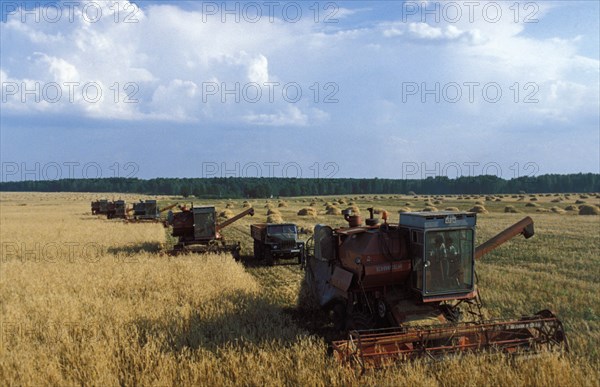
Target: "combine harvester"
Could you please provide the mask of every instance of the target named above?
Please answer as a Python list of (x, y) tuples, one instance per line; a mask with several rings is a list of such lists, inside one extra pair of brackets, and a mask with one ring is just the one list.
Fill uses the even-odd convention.
[(91, 209), (92, 215), (107, 215), (108, 211), (108, 207), (109, 203), (107, 199), (102, 199), (95, 201), (91, 202)]
[(167, 227), (168, 225), (167, 221), (162, 222), (161, 217), (161, 213), (162, 213), (175, 207), (178, 203), (173, 204), (163, 208), (159, 208), (156, 200), (140, 200), (139, 202), (133, 204), (133, 208), (128, 211), (133, 211), (133, 215), (127, 219), (128, 222), (135, 223), (156, 223), (163, 222), (163, 226)]
[(247, 215), (254, 216), (254, 209), (251, 207), (237, 215), (217, 225), (217, 219), (215, 206), (195, 207), (192, 204), (191, 208), (183, 207), (179, 207), (181, 211), (176, 213), (169, 212), (167, 220), (167, 224), (172, 226), (172, 236), (178, 238), (178, 242), (173, 249), (168, 252), (169, 255), (175, 255), (188, 252), (200, 253), (217, 252), (230, 252), (237, 261), (240, 257), (240, 242), (228, 244), (221, 235), (221, 230)]
[(127, 208), (126, 202), (120, 199), (118, 200), (113, 200), (112, 202), (108, 202), (106, 216), (107, 214), (107, 219), (128, 219), (128, 213), (132, 210)]
[(501, 351), (507, 353), (535, 353), (544, 348), (569, 350), (561, 321), (550, 311), (544, 310), (533, 315), (510, 320), (485, 320), (481, 311), (482, 307), (475, 281), (475, 261), (517, 235), (529, 238), (534, 235), (533, 220), (528, 217), (511, 226), (481, 245), (475, 248), (475, 234), (476, 214), (467, 212), (424, 212), (402, 213), (398, 224), (387, 224), (387, 213), (383, 214), (383, 223), (373, 217), (373, 210), (369, 209), (371, 215), (364, 226), (360, 217), (345, 210), (344, 215), (349, 224), (348, 228), (333, 229), (324, 225), (316, 225), (312, 242), (314, 252), (308, 256), (305, 269), (306, 285), (320, 306), (330, 311), (338, 328), (349, 332), (348, 340), (332, 342), (335, 356), (343, 362), (357, 363), (362, 369), (380, 367), (398, 360), (407, 360), (421, 357), (438, 358), (446, 355), (477, 351)]

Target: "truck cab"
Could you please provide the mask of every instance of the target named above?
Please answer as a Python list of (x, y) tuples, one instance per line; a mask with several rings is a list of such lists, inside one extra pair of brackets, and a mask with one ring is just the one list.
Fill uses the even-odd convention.
[(275, 260), (298, 257), (298, 263), (302, 263), (304, 256), (304, 242), (298, 239), (297, 225), (290, 223), (279, 224), (271, 223), (251, 224), (251, 234), (254, 240), (254, 252), (255, 258), (260, 259), (265, 258), (267, 265), (272, 265)]
[(401, 213), (399, 223), (399, 227), (407, 230), (409, 239), (409, 252), (412, 266), (411, 281), (412, 289), (419, 294), (424, 302), (431, 302), (442, 301), (446, 299), (468, 299), (476, 296), (474, 281), (475, 244), (475, 233), (476, 215), (472, 213), (439, 211), (434, 213), (425, 212)]

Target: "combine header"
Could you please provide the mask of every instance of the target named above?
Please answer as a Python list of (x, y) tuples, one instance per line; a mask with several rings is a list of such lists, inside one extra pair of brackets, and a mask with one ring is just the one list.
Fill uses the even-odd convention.
[(426, 357), (435, 358), (445, 355), (472, 351), (499, 350), (508, 353), (532, 353), (544, 348), (569, 350), (562, 324), (551, 311), (544, 310), (534, 315), (510, 320), (484, 320), (477, 288), (475, 284), (475, 260), (519, 234), (529, 239), (534, 233), (532, 218), (527, 217), (475, 248), (475, 234), (476, 214), (465, 212), (424, 212), (402, 213), (398, 224), (387, 224), (387, 213), (383, 214), (383, 223), (373, 217), (373, 210), (369, 209), (371, 216), (362, 226), (362, 220), (348, 211), (343, 213), (349, 224), (348, 228), (333, 229), (323, 225), (316, 225), (314, 235), (314, 253), (308, 256), (305, 269), (305, 281), (316, 301), (332, 313), (336, 327), (349, 332), (348, 340), (332, 342), (335, 355), (342, 362), (355, 362), (363, 368), (380, 367), (392, 361)]
[(236, 242), (228, 245), (219, 232), (224, 228), (247, 215), (254, 216), (254, 208), (249, 208), (237, 215), (217, 225), (217, 219), (215, 207), (211, 206), (201, 207), (193, 207), (193, 204), (191, 208), (183, 207), (179, 207), (182, 211), (175, 213), (169, 212), (167, 220), (167, 224), (172, 226), (172, 236), (178, 238), (178, 242), (170, 252), (168, 253), (172, 255), (188, 252), (204, 253), (211, 252), (230, 252), (237, 261), (240, 256), (240, 243)]

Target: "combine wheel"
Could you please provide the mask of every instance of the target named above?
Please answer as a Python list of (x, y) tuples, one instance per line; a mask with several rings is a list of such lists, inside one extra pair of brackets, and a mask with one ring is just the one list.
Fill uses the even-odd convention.
[(336, 302), (333, 306), (331, 310), (331, 317), (333, 321), (334, 329), (341, 331), (345, 330), (347, 317), (346, 314), (346, 305), (341, 302)]
[(375, 328), (375, 323), (371, 315), (360, 311), (356, 311), (351, 313), (348, 317), (346, 321), (346, 327), (348, 331), (357, 330), (367, 330)]

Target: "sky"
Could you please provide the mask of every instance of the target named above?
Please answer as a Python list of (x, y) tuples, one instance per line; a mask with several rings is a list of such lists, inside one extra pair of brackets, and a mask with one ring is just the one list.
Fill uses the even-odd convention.
[(553, 173), (600, 172), (600, 10), (598, 1), (480, 1), (462, 2), (346, 1), (304, 2), (100, 1), (34, 2), (0, 1), (0, 145), (3, 181), (91, 177), (292, 177), (423, 178), (440, 175), (451, 177), (490, 174), (505, 178)]

